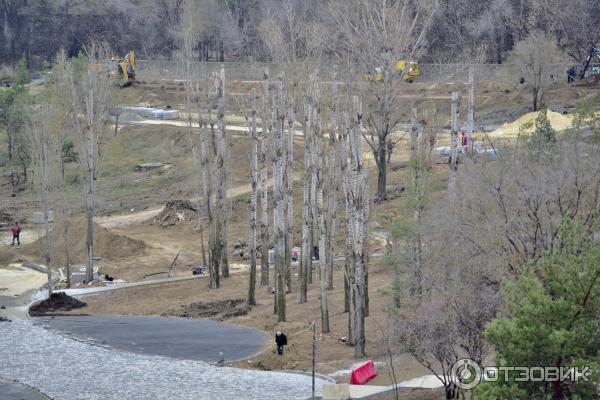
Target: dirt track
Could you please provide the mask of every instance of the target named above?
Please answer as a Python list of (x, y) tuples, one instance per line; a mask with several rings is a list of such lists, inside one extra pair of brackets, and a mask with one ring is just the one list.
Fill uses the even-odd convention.
[(2, 267), (0, 265), (0, 296), (13, 296), (20, 295), (28, 291), (40, 288), (42, 286), (47, 282), (47, 275), (43, 273), (24, 267), (20, 264), (9, 264), (8, 266)]

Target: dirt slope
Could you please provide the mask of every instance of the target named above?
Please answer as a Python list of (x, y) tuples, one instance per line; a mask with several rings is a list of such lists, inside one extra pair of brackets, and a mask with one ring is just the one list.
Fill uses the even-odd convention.
[[(142, 255), (146, 246), (143, 241), (114, 233), (108, 229), (94, 223), (94, 255), (102, 258), (118, 260), (118, 259)], [(86, 255), (86, 223), (85, 219), (81, 218), (76, 220), (70, 225), (68, 237), (71, 261), (73, 263), (85, 263)], [(62, 229), (62, 223), (55, 222), (50, 233), (51, 243), (51, 254), (53, 259), (58, 260), (64, 260), (64, 239)], [(22, 254), (38, 260), (42, 260), (45, 256), (46, 239), (43, 237), (28, 245), (23, 246)]]

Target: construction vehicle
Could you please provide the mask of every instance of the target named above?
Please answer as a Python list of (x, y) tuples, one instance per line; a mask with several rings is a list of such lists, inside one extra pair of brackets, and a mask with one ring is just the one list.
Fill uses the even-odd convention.
[(131, 85), (136, 78), (136, 61), (135, 54), (134, 50), (130, 50), (123, 58), (119, 59), (116, 57), (111, 58), (111, 74), (115, 79), (116, 84), (122, 87)]
[[(414, 61), (406, 62), (408, 61), (400, 59), (396, 64), (396, 72), (400, 78), (402, 76), (402, 80), (407, 82), (412, 83), (414, 79), (420, 76), (420, 68), (418, 62)], [(374, 69), (373, 73), (369, 72), (365, 75), (365, 80), (370, 81), (374, 79), (378, 82), (382, 82), (384, 79), (384, 68), (380, 66)], [(408, 63), (408, 68), (406, 71), (407, 65)]]
[(600, 50), (592, 44), (589, 49), (588, 53), (586, 57), (581, 64), (581, 66), (572, 66), (567, 70), (568, 80), (569, 83), (573, 82), (577, 76), (581, 80), (585, 79), (588, 71), (591, 71), (591, 75), (594, 76), (594, 80), (600, 79)]

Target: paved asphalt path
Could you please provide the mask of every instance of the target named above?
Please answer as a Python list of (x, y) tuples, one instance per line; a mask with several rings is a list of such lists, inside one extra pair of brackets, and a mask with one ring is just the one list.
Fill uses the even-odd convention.
[(0, 381), (0, 400), (47, 400), (48, 398), (40, 393), (25, 386), (19, 384)]
[[(29, 321), (0, 322), (0, 379), (19, 382), (38, 390), (54, 400), (278, 400), (302, 400), (310, 397), (311, 381), (310, 376), (286, 373), (247, 370), (213, 366), (201, 361), (181, 360), (149, 354), (140, 354), (95, 346), (57, 334)], [(317, 392), (319, 396), (325, 380), (317, 379)]]
[(269, 337), (259, 330), (207, 320), (198, 320), (174, 318), (131, 316), (116, 317), (90, 316), (63, 316), (34, 318), (55, 331), (80, 340), (134, 353), (164, 356), (177, 359), (197, 360), (213, 363), (219, 361), (222, 357), (226, 360), (236, 360), (251, 357), (262, 351), (269, 342)]

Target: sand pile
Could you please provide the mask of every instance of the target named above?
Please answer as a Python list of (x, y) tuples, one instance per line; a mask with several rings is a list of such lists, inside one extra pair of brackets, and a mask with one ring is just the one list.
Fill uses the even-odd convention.
[[(535, 121), (538, 116), (539, 112), (531, 112), (526, 114), (525, 114), (513, 122), (503, 124), (499, 128), (487, 134), (491, 136), (502, 137), (509, 137), (513, 136), (516, 137), (519, 133), (519, 129), (524, 125), (528, 123), (535, 125)], [(568, 115), (564, 115), (550, 110), (547, 111), (547, 116), (553, 128), (557, 131), (562, 131), (572, 127), (572, 116)], [(533, 128), (532, 128), (523, 132), (531, 132)]]
[[(144, 242), (121, 235), (115, 233), (95, 223), (94, 224), (94, 256), (113, 260), (140, 255), (144, 250), (146, 246)], [(72, 264), (84, 264), (86, 260), (86, 220), (82, 218), (74, 221), (70, 224), (68, 236), (69, 252)], [(50, 233), (52, 258), (58, 262), (58, 260), (64, 260), (64, 242), (62, 222), (53, 223), (52, 231)], [(45, 253), (46, 239), (43, 237), (38, 240), (30, 244), (23, 247), (23, 253), (41, 260), (45, 257)]]

